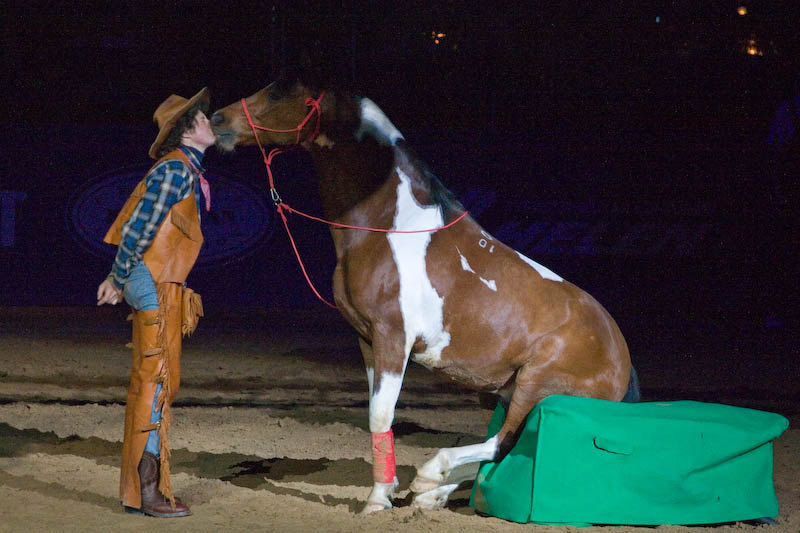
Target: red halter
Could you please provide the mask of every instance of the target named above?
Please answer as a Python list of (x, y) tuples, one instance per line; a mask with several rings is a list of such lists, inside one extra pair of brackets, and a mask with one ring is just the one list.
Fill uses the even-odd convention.
[[(261, 126), (255, 125), (251, 117), (244, 98), (240, 99), (250, 127), (254, 130), (254, 136), (256, 133), (255, 129), (272, 132), (284, 133), (297, 132), (296, 144), (300, 144), (300, 133), (315, 112), (317, 113), (317, 119), (315, 129), (311, 136), (306, 141), (311, 142), (319, 134), (321, 114), (320, 103), (326, 92), (322, 91), (317, 99), (310, 98), (306, 98), (305, 105), (312, 108), (307, 115), (295, 128), (287, 129), (273, 129)], [(256, 140), (261, 147), (261, 145), (256, 134)]]
[[(306, 116), (295, 128), (287, 129), (274, 129), (256, 125), (253, 120), (248, 109), (245, 98), (241, 98), (241, 102), (245, 116), (252, 131), (257, 145), (262, 154), (263, 159), (267, 170), (271, 197), (280, 211), (281, 200), (274, 185), (274, 180), (271, 168), (271, 162), (273, 157), (278, 154), (295, 148), (300, 142), (300, 135), (302, 130), (316, 111), (317, 117), (316, 124), (313, 132), (305, 142), (311, 142), (319, 135), (321, 116), (321, 112), (320, 103), (326, 93), (322, 91), (317, 99), (307, 98), (305, 102), (307, 106), (311, 108)], [(295, 145), (289, 148), (275, 148), (267, 155), (258, 136), (257, 130), (261, 130), (270, 132), (285, 133), (296, 132), (297, 134)]]
[[(463, 219), (469, 212), (465, 211), (451, 222), (441, 227), (419, 230), (396, 230), (356, 226), (338, 223), (313, 216), (294, 209), (282, 201), (274, 185), (274, 179), (271, 168), (272, 159), (280, 153), (295, 149), (300, 143), (300, 133), (315, 112), (317, 113), (317, 119), (314, 131), (305, 142), (312, 142), (319, 134), (320, 130), (321, 112), (320, 103), (326, 92), (322, 91), (317, 99), (307, 98), (305, 102), (307, 106), (311, 108), (307, 115), (296, 127), (289, 129), (273, 129), (256, 125), (253, 121), (243, 97), (241, 101), (244, 113), (253, 132), (256, 143), (262, 154), (267, 171), (271, 197), (281, 218), (301, 269), (307, 282), (317, 297), (325, 304), (336, 310), (336, 306), (330, 303), (321, 296), (309, 278), (292, 236), (284, 210), (298, 214), (304, 217), (336, 227), (386, 233), (422, 233), (435, 231), (448, 228)], [(258, 136), (257, 130), (282, 133), (297, 132), (296, 143), (287, 148), (282, 147), (274, 148), (267, 155)]]

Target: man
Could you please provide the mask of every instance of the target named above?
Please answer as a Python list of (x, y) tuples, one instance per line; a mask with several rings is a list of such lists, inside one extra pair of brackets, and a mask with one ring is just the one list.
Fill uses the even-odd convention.
[(121, 470), (120, 495), (125, 512), (161, 517), (185, 516), (191, 514), (190, 509), (172, 494), (169, 472), (169, 449), (167, 438), (171, 419), (170, 406), (179, 388), (180, 376), (181, 333), (192, 333), (203, 307), (198, 295), (185, 287), (185, 281), (197, 258), (203, 241), (200, 224), (201, 192), (205, 199), (205, 208), (210, 210), (210, 192), (201, 167), (204, 151), (217, 141), (206, 116), (209, 104), (209, 91), (205, 88), (189, 99), (171, 94), (153, 114), (160, 131), (149, 152), (150, 157), (158, 160), (127, 200), (104, 240), (118, 247), (112, 271), (97, 291), (98, 304), (117, 304), (123, 298), (133, 307), (133, 362), (126, 407)]

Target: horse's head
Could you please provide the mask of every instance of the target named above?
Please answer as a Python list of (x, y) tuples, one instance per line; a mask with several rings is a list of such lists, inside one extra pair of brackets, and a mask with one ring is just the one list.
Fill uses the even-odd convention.
[(250, 145), (256, 143), (255, 134), (248, 121), (245, 111), (249, 112), (254, 125), (265, 129), (258, 129), (258, 140), (263, 144), (292, 144), (309, 137), (315, 129), (318, 117), (314, 116), (303, 125), (303, 121), (310, 115), (310, 108), (307, 101), (319, 96), (299, 82), (276, 81), (245, 99), (246, 110), (241, 101), (237, 101), (214, 112), (211, 118), (212, 127), (218, 138), (217, 147), (228, 152), (238, 145)]

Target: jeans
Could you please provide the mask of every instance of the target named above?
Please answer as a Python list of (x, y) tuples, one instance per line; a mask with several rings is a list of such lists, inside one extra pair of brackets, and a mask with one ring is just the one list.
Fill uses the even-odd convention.
[[(159, 458), (159, 451), (160, 437), (158, 429), (154, 429), (149, 432), (148, 439), (144, 450)], [(157, 384), (153, 400), (153, 404), (151, 413), (150, 422), (155, 423), (159, 422), (161, 418), (161, 412), (156, 410), (157, 399), (162, 387), (162, 384)]]
[(127, 303), (136, 310), (155, 310), (159, 308), (158, 303), (157, 294), (154, 282), (150, 272), (144, 262), (141, 262), (132, 268), (123, 290), (123, 295)]
[[(156, 288), (150, 272), (145, 263), (141, 262), (131, 270), (123, 291), (123, 295), (127, 303), (137, 311), (150, 310), (155, 310), (159, 308)], [(151, 430), (144, 450), (158, 457), (160, 438), (158, 430)], [(156, 410), (158, 395), (162, 388), (161, 384), (157, 384), (150, 419), (150, 423), (157, 423), (161, 418), (161, 412)]]

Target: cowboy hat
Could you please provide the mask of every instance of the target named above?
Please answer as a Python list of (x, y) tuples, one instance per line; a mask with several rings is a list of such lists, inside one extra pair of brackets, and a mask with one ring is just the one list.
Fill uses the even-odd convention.
[(204, 87), (199, 92), (189, 99), (173, 94), (161, 103), (154, 113), (153, 118), (159, 128), (158, 136), (149, 149), (149, 156), (153, 159), (158, 159), (158, 150), (165, 140), (176, 123), (193, 105), (199, 101), (209, 104), (210, 100), (208, 88)]

